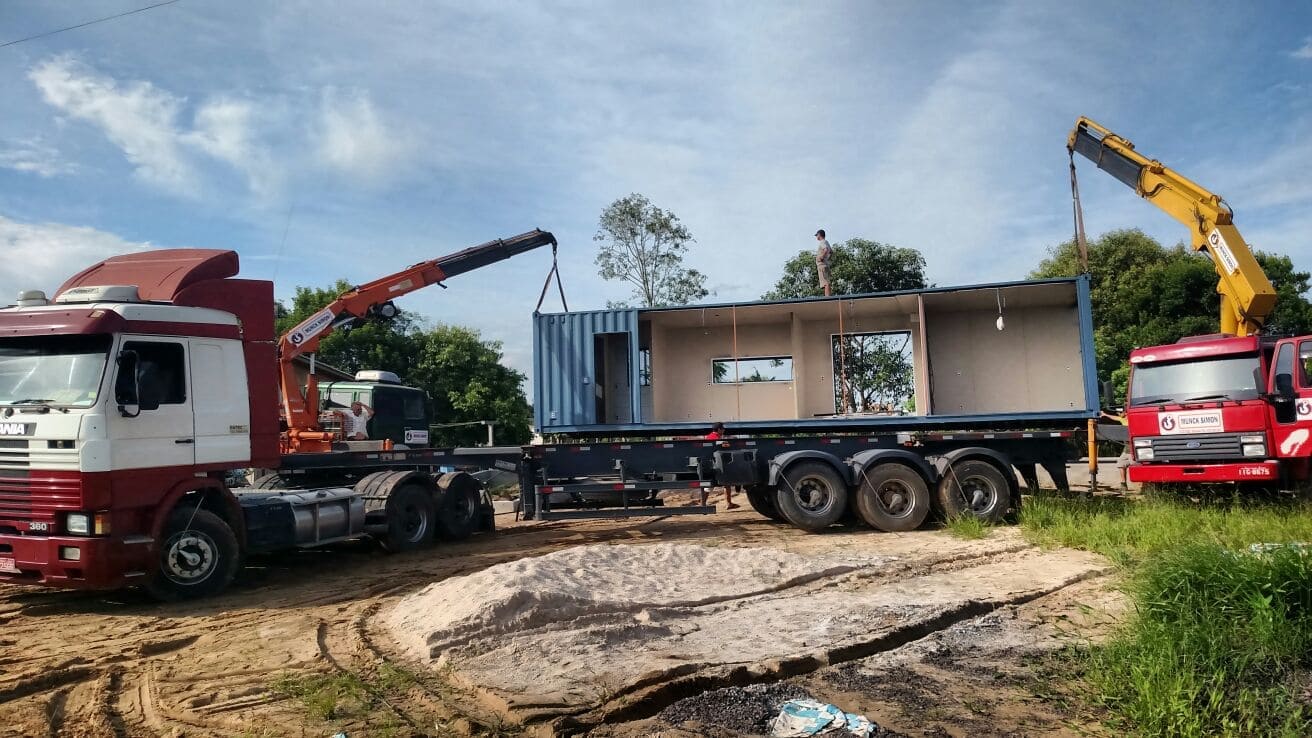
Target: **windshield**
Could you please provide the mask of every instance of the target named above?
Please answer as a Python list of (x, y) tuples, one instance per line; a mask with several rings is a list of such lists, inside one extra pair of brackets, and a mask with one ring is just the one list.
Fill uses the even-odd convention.
[(37, 404), (89, 407), (95, 404), (106, 366), (111, 339), (107, 336), (45, 336), (38, 338), (0, 338), (0, 405)]
[(1259, 361), (1256, 355), (1192, 361), (1153, 365), (1135, 365), (1131, 379), (1130, 406), (1224, 399), (1237, 400), (1255, 399), (1260, 397), (1254, 370), (1259, 369)]

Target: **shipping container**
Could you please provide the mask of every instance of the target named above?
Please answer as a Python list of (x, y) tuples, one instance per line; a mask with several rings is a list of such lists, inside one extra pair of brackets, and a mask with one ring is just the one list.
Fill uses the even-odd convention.
[(834, 297), (534, 315), (534, 397), (536, 425), (541, 433), (587, 436), (696, 432), (717, 421), (757, 432), (887, 429), (1068, 428), (1099, 413), (1087, 276)]

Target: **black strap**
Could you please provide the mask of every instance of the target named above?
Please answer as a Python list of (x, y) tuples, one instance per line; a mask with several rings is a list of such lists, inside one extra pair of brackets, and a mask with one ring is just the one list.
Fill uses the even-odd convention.
[(534, 312), (539, 312), (544, 300), (554, 275), (558, 287), (564, 311), (569, 312), (563, 287), (558, 268), (557, 251), (557, 247), (554, 243), (552, 246), (552, 266), (547, 276)]
[(1075, 232), (1075, 240), (1082, 268), (1084, 273), (1089, 273), (1088, 254), (1088, 248), (1084, 226), (1082, 208), (1078, 188), (1076, 169), (1074, 161), (1074, 150), (1069, 150), (1070, 158), (1070, 173), (1073, 204), (1073, 212)]

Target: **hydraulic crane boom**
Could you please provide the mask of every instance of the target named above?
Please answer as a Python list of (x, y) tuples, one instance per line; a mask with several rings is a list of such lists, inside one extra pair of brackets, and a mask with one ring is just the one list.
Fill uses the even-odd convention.
[(1132, 143), (1091, 120), (1081, 116), (1068, 137), (1068, 151), (1082, 155), (1190, 229), (1192, 249), (1209, 253), (1219, 277), (1218, 292), (1221, 297), (1221, 332), (1241, 336), (1253, 335), (1260, 331), (1275, 304), (1275, 290), (1232, 221), (1233, 212), (1223, 199), (1155, 160), (1151, 160), (1136, 152)]
[(338, 327), (373, 318), (389, 319), (398, 314), (393, 299), (464, 273), (504, 260), (547, 244), (555, 249), (557, 242), (552, 233), (536, 229), (507, 239), (499, 239), (415, 265), (345, 292), (330, 304), (284, 334), (279, 341), (280, 379), (285, 419), (287, 423), (286, 444), (290, 451), (328, 450), (334, 435), (320, 429), (318, 421), (319, 401), (317, 382), (313, 369), (309, 375), (303, 397), (293, 362), (296, 357), (316, 350), (321, 339)]

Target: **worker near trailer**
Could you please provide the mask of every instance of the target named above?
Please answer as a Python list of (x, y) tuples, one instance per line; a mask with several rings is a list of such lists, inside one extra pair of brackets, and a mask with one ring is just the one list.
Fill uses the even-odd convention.
[(359, 401), (351, 402), (350, 412), (343, 413), (345, 437), (349, 440), (368, 440), (368, 421), (374, 416), (374, 410), (369, 406)]
[(830, 277), (830, 262), (832, 255), (832, 248), (827, 240), (825, 231), (821, 229), (816, 231), (815, 236), (818, 243), (815, 257), (819, 282), (826, 296), (831, 296)]
[[(725, 425), (721, 422), (717, 422), (713, 424), (711, 431), (704, 437), (708, 440), (718, 441), (725, 439)], [(734, 486), (728, 485), (723, 487), (727, 509), (738, 509), (740, 506), (732, 501), (732, 494), (735, 488)], [(706, 505), (709, 494), (709, 491), (703, 487), (701, 494), (701, 504)]]

